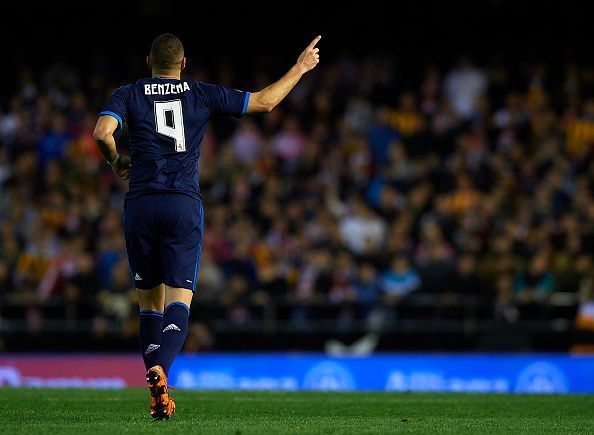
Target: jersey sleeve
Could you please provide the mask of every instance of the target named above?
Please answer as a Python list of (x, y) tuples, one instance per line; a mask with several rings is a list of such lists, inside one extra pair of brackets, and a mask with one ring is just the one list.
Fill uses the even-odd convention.
[(113, 117), (118, 121), (120, 130), (122, 127), (123, 121), (126, 117), (127, 111), (128, 96), (129, 86), (123, 86), (116, 89), (110, 98), (107, 104), (100, 113), (100, 116), (105, 115), (109, 115)]
[(229, 115), (240, 117), (246, 113), (250, 96), (250, 92), (246, 92), (230, 88), (220, 85), (205, 84), (203, 89), (205, 93), (206, 103), (210, 111), (214, 113)]

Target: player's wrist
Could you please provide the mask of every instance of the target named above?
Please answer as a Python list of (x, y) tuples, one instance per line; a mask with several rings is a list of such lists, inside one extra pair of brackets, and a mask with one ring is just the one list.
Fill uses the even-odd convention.
[(117, 151), (115, 155), (111, 160), (107, 160), (107, 163), (113, 168), (119, 160), (120, 159), (120, 155)]
[(302, 75), (306, 73), (307, 71), (306, 67), (303, 65), (301, 65), (298, 63), (294, 65), (292, 69), (295, 73), (301, 76)]

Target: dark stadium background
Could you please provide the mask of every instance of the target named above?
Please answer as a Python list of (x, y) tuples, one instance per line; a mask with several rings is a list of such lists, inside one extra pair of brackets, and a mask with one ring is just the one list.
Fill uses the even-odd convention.
[[(320, 46), (323, 64), (346, 56), (355, 60), (375, 56), (388, 56), (396, 65), (395, 86), (371, 97), (375, 104), (395, 104), (401, 92), (415, 86), (425, 67), (435, 64), (446, 72), (460, 55), (469, 55), (480, 67), (499, 63), (509, 69), (512, 83), (529, 65), (542, 64), (548, 68), (547, 80), (553, 84), (562, 79), (566, 66), (575, 63), (586, 67), (594, 64), (591, 47), (594, 36), (594, 27), (581, 1), (462, 1), (452, 2), (407, 0), (392, 2), (247, 2), (77, 2), (11, 3), (3, 7), (3, 15), (11, 20), (12, 26), (2, 26), (0, 109), (7, 111), (15, 83), (24, 67), (40, 73), (47, 65), (68, 64), (79, 73), (83, 91), (87, 85), (85, 77), (100, 73), (108, 83), (121, 84), (148, 74), (144, 62), (152, 37), (163, 32), (173, 32), (184, 41), (190, 73), (200, 67), (216, 79), (221, 63), (232, 67), (235, 88), (252, 88), (253, 70), (264, 71), (271, 79), (282, 73), (314, 35), (322, 34)], [(9, 332), (4, 335), (4, 347), (9, 351), (66, 350), (135, 350), (135, 339), (110, 340), (87, 340), (85, 334), (71, 333), (61, 336), (40, 332), (25, 337)], [(235, 330), (226, 333), (223, 327), (218, 344), (231, 350), (286, 349), (322, 350), (322, 338), (332, 337), (310, 331), (305, 334), (240, 334)], [(477, 342), (463, 333), (444, 338), (433, 333), (416, 333), (413, 329), (386, 337), (380, 346), (384, 350), (415, 349), (473, 349)], [(574, 339), (570, 333), (556, 335), (555, 330), (547, 329), (530, 343), (530, 350), (567, 350)], [(526, 349), (514, 346), (517, 331), (502, 326), (501, 341), (489, 344), (495, 349)], [(351, 340), (361, 335), (360, 331), (340, 337)], [(591, 96), (594, 90), (585, 88), (583, 98)]]
[(219, 58), (228, 59), (246, 70), (265, 63), (280, 71), (291, 61), (304, 41), (317, 34), (323, 34), (325, 56), (329, 59), (345, 54), (357, 56), (389, 51), (406, 66), (403, 73), (414, 74), (423, 63), (451, 63), (457, 54), (468, 53), (482, 63), (496, 59), (511, 63), (539, 60), (558, 66), (567, 61), (592, 62), (590, 48), (594, 33), (584, 3), (577, 1), (522, 1), (488, 0), (484, 1), (460, 0), (452, 2), (403, 0), (394, 2), (374, 2), (364, 7), (360, 1), (330, 2), (177, 2), (172, 4), (155, 0), (120, 2), (108, 1), (99, 3), (65, 2), (9, 2), (4, 12), (14, 26), (3, 26), (3, 77), (7, 78), (22, 65), (39, 66), (62, 59), (75, 63), (78, 68), (92, 69), (95, 55), (109, 56), (109, 73), (119, 79), (144, 74), (143, 64), (136, 59), (143, 59), (154, 35), (168, 31), (178, 34), (185, 43), (190, 60), (215, 69)]
[(512, 68), (520, 68), (528, 62), (545, 62), (549, 68), (550, 81), (557, 79), (566, 63), (592, 64), (591, 48), (594, 32), (583, 4), (578, 1), (524, 1), (488, 0), (484, 1), (460, 0), (452, 2), (403, 0), (394, 2), (375, 2), (368, 8), (358, 1), (332, 2), (180, 2), (171, 5), (159, 0), (118, 2), (109, 0), (98, 4), (64, 1), (50, 2), (9, 2), (5, 10), (14, 26), (3, 26), (0, 32), (4, 41), (1, 91), (10, 93), (11, 81), (24, 66), (39, 68), (51, 63), (64, 62), (74, 65), (83, 73), (99, 72), (114, 82), (132, 80), (148, 73), (143, 61), (154, 35), (165, 32), (175, 33), (185, 42), (190, 71), (198, 65), (208, 71), (216, 72), (221, 60), (233, 65), (237, 86), (250, 86), (240, 72), (263, 69), (272, 76), (282, 74), (308, 39), (318, 34), (323, 35), (324, 56), (327, 62), (345, 55), (356, 57), (388, 53), (398, 65), (397, 87), (391, 90), (396, 94), (413, 83), (425, 65), (452, 66), (458, 55), (467, 54), (482, 65), (497, 62)]

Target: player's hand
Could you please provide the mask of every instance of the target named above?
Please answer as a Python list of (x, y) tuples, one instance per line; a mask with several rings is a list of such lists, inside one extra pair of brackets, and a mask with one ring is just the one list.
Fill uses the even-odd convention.
[(303, 74), (311, 70), (316, 67), (319, 62), (319, 48), (316, 48), (316, 44), (318, 43), (322, 36), (317, 36), (301, 54), (298, 59), (296, 65), (299, 70)]
[(129, 178), (129, 174), (131, 165), (131, 160), (129, 156), (121, 155), (117, 159), (112, 166), (113, 170), (119, 178), (128, 183)]

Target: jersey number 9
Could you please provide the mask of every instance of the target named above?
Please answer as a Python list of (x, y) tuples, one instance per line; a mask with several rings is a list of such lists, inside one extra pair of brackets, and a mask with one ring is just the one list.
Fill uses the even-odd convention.
[(175, 151), (180, 152), (185, 152), (186, 148), (184, 132), (184, 127), (182, 105), (181, 100), (177, 99), (176, 100), (166, 101), (155, 101), (154, 104), (156, 131), (160, 134), (174, 139), (175, 147)]

